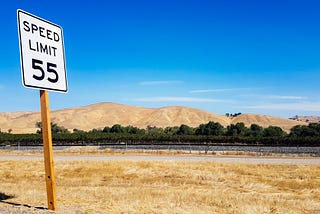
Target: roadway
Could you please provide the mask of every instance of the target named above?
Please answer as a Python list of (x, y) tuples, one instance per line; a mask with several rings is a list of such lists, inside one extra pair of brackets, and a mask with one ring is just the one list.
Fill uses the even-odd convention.
[[(103, 154), (99, 155), (93, 154), (84, 154), (80, 155), (76, 154), (71, 155), (61, 154), (63, 155), (58, 154), (54, 156), (54, 162), (61, 161), (160, 161), (173, 162), (177, 161), (184, 162), (210, 162), (233, 163), (258, 164), (278, 164), (301, 165), (320, 165), (320, 157), (274, 157), (252, 156), (225, 156), (203, 155), (159, 155), (145, 154), (139, 155), (133, 154), (109, 155)], [(21, 154), (21, 155), (12, 154), (10, 155), (0, 155), (0, 161), (9, 160), (13, 161), (26, 160), (43, 160), (43, 156), (38, 154), (26, 155)]]

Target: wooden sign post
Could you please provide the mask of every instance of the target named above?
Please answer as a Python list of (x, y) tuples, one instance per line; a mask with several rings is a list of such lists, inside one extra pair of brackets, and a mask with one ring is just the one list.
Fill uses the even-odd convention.
[(44, 150), (44, 156), (45, 172), (47, 195), (48, 209), (52, 210), (56, 210), (56, 190), (54, 172), (53, 156), (52, 145), (52, 135), (51, 131), (50, 112), (49, 100), (48, 91), (44, 90), (40, 90), (41, 115), (42, 125), (43, 146)]
[(22, 81), (23, 85), (28, 88), (40, 89), (41, 118), (42, 122), (42, 129), (44, 152), (44, 158), (46, 182), (48, 209), (53, 210), (57, 210), (56, 195), (53, 161), (52, 140), (50, 113), (48, 90), (60, 92), (67, 92), (67, 81), (63, 37), (62, 28), (55, 24), (26, 12), (22, 10), (18, 10), (17, 12), (19, 39)]

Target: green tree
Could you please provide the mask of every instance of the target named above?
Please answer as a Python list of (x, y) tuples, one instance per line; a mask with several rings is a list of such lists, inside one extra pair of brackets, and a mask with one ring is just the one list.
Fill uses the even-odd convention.
[(58, 126), (57, 124), (53, 123), (51, 123), (51, 129), (53, 134), (66, 133), (71, 133), (66, 128), (62, 126)]
[(95, 128), (91, 130), (90, 129), (89, 133), (99, 133), (103, 131), (100, 129)]
[(243, 136), (247, 135), (247, 134), (249, 131), (250, 130), (246, 127), (245, 127), (244, 123), (240, 122), (241, 123), (232, 124), (228, 126), (227, 127), (226, 135), (229, 136)]
[(290, 136), (299, 137), (304, 137), (308, 136), (313, 135), (313, 130), (308, 127), (309, 126), (303, 125), (297, 125), (293, 127), (290, 130)]
[(263, 130), (263, 137), (283, 137), (287, 134), (279, 127), (275, 126), (270, 126), (268, 127)]
[(250, 127), (250, 129), (248, 133), (249, 136), (256, 137), (261, 137), (263, 134), (263, 127), (256, 124), (252, 124)]
[(73, 131), (73, 133), (87, 133), (85, 131), (78, 129), (74, 128)]
[(170, 136), (177, 134), (178, 131), (180, 127), (176, 126), (172, 127), (167, 127), (164, 129), (164, 133), (168, 135), (172, 135)]
[(178, 135), (193, 135), (195, 132), (193, 128), (186, 125), (182, 124), (179, 128), (177, 132)]
[(314, 131), (314, 136), (320, 136), (320, 123), (311, 123), (307, 126), (310, 128)]
[(110, 130), (110, 133), (124, 133), (124, 129), (120, 124), (116, 124), (112, 126)]
[(102, 132), (106, 133), (110, 133), (111, 128), (107, 126), (103, 128)]
[(125, 127), (124, 128), (124, 132), (130, 134), (144, 134), (145, 132), (145, 130), (141, 129), (138, 128), (130, 125)]
[(198, 135), (207, 135), (220, 136), (224, 134), (225, 130), (223, 126), (219, 123), (210, 121), (206, 124), (200, 124), (198, 128), (196, 129), (195, 134)]
[(163, 128), (158, 127), (154, 126), (149, 126), (148, 124), (146, 131), (147, 133), (152, 135), (156, 135), (164, 133), (164, 132)]
[[(57, 124), (51, 122), (51, 130), (52, 134), (59, 134), (64, 133), (62, 134), (71, 133), (66, 128), (62, 126), (58, 126)], [(37, 122), (36, 125), (37, 129), (38, 128), (40, 129), (35, 133), (42, 134), (42, 122)]]
[(320, 136), (320, 123), (311, 123), (307, 125), (297, 125), (291, 128), (290, 132), (290, 136), (299, 137), (315, 137)]

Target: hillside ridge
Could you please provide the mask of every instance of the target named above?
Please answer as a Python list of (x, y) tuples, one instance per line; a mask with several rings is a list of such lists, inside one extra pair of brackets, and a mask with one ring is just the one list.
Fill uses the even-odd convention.
[[(294, 125), (305, 125), (308, 123), (301, 121), (297, 121), (278, 117), (256, 114), (242, 114), (235, 117), (229, 117), (205, 111), (200, 109), (180, 106), (168, 106), (157, 108), (147, 108), (139, 106), (130, 106), (122, 104), (107, 102), (102, 102), (85, 106), (55, 110), (51, 112), (51, 121), (72, 131), (74, 129), (88, 131), (95, 128), (97, 129), (118, 124), (125, 126), (130, 125), (141, 128), (146, 128), (147, 126), (166, 127), (179, 126), (183, 124), (193, 127), (197, 127), (201, 124), (211, 121), (217, 122), (226, 127), (231, 124), (242, 122), (248, 127), (253, 123), (264, 127), (273, 126), (278, 126), (288, 132)], [(0, 128), (2, 132), (23, 133), (35, 133), (37, 129), (35, 125), (37, 122), (41, 121), (40, 112), (11, 112), (9, 113), (0, 113)]]

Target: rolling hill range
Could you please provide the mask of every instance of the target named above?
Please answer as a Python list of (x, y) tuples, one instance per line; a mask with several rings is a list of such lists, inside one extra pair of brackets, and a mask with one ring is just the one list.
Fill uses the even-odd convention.
[[(120, 124), (124, 126), (130, 125), (142, 128), (149, 126), (165, 127), (172, 126), (179, 126), (183, 124), (194, 127), (200, 126), (198, 124), (206, 123), (210, 121), (218, 122), (225, 127), (231, 124), (241, 122), (248, 126), (254, 123), (266, 127), (271, 125), (281, 127), (284, 131), (289, 131), (292, 126), (299, 125), (304, 125), (308, 123), (299, 121), (270, 116), (253, 114), (242, 114), (236, 117), (228, 117), (223, 115), (219, 115), (193, 108), (173, 106), (158, 108), (147, 108), (111, 103), (100, 103), (92, 105), (58, 110), (51, 112), (51, 121), (72, 131), (74, 128), (87, 131), (96, 128), (102, 128), (106, 126), (110, 127), (115, 124)], [(41, 120), (39, 112), (15, 112), (11, 113), (0, 113), (0, 128), (3, 133), (9, 130), (13, 133), (35, 133), (37, 129), (35, 124)]]

